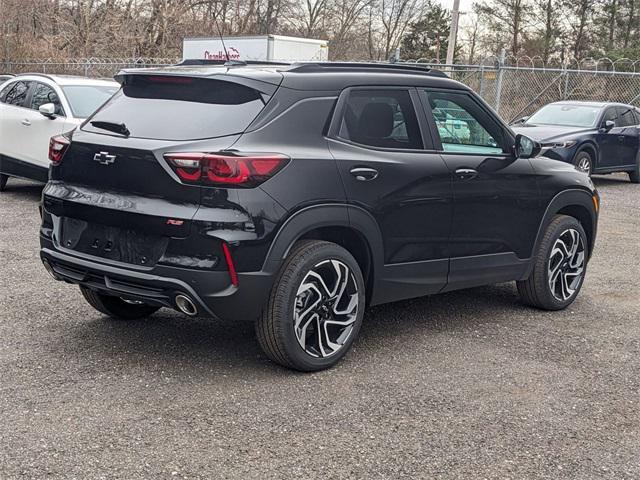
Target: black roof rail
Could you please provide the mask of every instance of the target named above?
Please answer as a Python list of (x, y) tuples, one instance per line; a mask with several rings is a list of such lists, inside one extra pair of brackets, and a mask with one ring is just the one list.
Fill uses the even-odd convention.
[(292, 68), (287, 71), (303, 73), (319, 72), (334, 69), (369, 71), (376, 70), (392, 73), (404, 73), (421, 74), (440, 77), (448, 77), (445, 73), (439, 70), (435, 70), (428, 67), (423, 67), (415, 65), (411, 65), (394, 63), (370, 63), (348, 62), (301, 62), (292, 64)]
[(247, 61), (239, 60), (220, 60), (198, 59), (186, 59), (175, 65), (178, 66), (205, 66), (209, 65), (232, 66), (261, 65), (285, 66), (289, 66), (291, 63), (283, 62), (263, 61), (245, 60)]

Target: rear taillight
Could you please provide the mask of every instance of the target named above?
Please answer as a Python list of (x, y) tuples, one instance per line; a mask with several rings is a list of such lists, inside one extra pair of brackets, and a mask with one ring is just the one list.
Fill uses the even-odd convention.
[(58, 135), (50, 138), (49, 149), (48, 157), (53, 165), (59, 165), (70, 144), (70, 140), (66, 136)]
[(254, 187), (262, 183), (274, 175), (285, 166), (289, 160), (287, 156), (279, 154), (245, 154), (237, 152), (197, 153), (189, 152), (185, 153), (168, 153), (163, 156), (184, 183), (213, 186), (240, 187)]

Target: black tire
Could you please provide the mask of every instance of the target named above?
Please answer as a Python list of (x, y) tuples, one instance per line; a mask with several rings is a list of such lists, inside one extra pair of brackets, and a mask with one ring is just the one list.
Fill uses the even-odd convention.
[(634, 171), (628, 173), (630, 181), (635, 184), (640, 184), (640, 153), (639, 153), (636, 160), (636, 167)]
[(4, 174), (0, 174), (0, 192), (5, 191), (9, 176)]
[[(573, 217), (562, 215), (556, 215), (547, 228), (535, 257), (533, 271), (528, 279), (517, 282), (518, 291), (523, 302), (528, 305), (545, 310), (558, 310), (565, 309), (575, 301), (582, 287), (586, 273), (587, 259), (589, 249), (587, 236), (580, 222)], [(552, 263), (552, 253), (561, 236), (565, 235), (571, 231), (577, 232), (582, 243), (583, 254), (582, 273), (580, 277), (576, 277), (571, 273), (567, 273), (567, 277), (577, 282), (569, 289), (574, 292), (569, 298), (561, 299), (556, 296), (550, 285), (550, 271)], [(570, 261), (566, 261), (567, 272), (569, 272)]]
[[(576, 154), (573, 160), (573, 163), (577, 168), (586, 173), (590, 176), (593, 172), (593, 168), (594, 166), (593, 162), (593, 158), (590, 152), (586, 150), (579, 150)], [(588, 164), (588, 168), (584, 166)]]
[[(268, 358), (284, 367), (307, 372), (325, 369), (334, 365), (347, 353), (358, 333), (362, 323), (365, 305), (365, 285), (359, 265), (348, 251), (336, 244), (324, 241), (306, 240), (295, 244), (291, 252), (280, 269), (260, 318), (256, 321), (256, 333), (260, 346)], [(326, 317), (317, 316), (317, 321), (308, 321), (301, 333), (296, 331), (295, 320), (295, 308), (302, 308), (299, 290), (304, 282), (313, 283), (312, 273), (324, 268), (334, 268), (334, 274), (338, 271), (337, 265), (345, 269), (342, 278), (347, 278), (350, 290), (346, 292), (346, 286), (341, 291), (349, 294), (347, 299), (342, 293), (330, 303), (320, 300), (321, 305), (328, 305), (323, 312)], [(340, 326), (334, 335), (344, 335), (343, 339), (332, 343), (340, 346), (326, 357), (321, 345), (316, 351), (323, 352), (317, 355), (310, 353), (315, 347), (307, 345), (307, 337), (309, 344), (322, 344), (322, 335), (315, 335), (320, 331), (327, 332), (327, 327), (321, 327), (324, 318), (330, 321), (338, 318), (332, 315), (344, 307), (344, 300), (354, 301), (357, 297), (355, 312), (350, 317), (350, 325), (342, 330)], [(316, 304), (312, 299), (323, 297), (312, 292), (321, 290), (310, 289), (307, 303)], [(335, 284), (337, 289), (341, 276), (336, 275)], [(304, 348), (298, 335), (305, 338)], [(336, 325), (328, 327), (333, 329)], [(323, 338), (328, 339), (329, 334)]]
[(110, 317), (121, 320), (135, 320), (147, 317), (156, 312), (160, 307), (144, 304), (137, 304), (125, 302), (122, 298), (102, 294), (84, 287), (80, 286), (81, 293), (87, 302), (98, 311)]

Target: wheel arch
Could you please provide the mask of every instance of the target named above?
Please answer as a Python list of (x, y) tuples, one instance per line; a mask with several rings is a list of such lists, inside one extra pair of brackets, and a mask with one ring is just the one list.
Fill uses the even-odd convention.
[(592, 169), (598, 168), (600, 159), (599, 158), (599, 149), (597, 145), (594, 141), (590, 140), (586, 140), (581, 142), (576, 150), (576, 152), (573, 157), (573, 161), (580, 152), (585, 151), (589, 152), (592, 155), (593, 163)]
[(597, 222), (598, 218), (593, 198), (593, 194), (586, 190), (578, 189), (573, 189), (560, 192), (552, 199), (547, 208), (539, 227), (533, 253), (537, 252), (545, 232), (548, 226), (556, 215), (567, 215), (575, 218), (582, 224), (588, 239), (588, 257), (592, 255), (597, 232)]
[(266, 257), (263, 270), (270, 272), (276, 272), (296, 242), (303, 239), (314, 239), (330, 241), (343, 247), (353, 255), (362, 270), (367, 288), (367, 299), (370, 299), (376, 286), (376, 273), (381, 271), (383, 264), (383, 244), (382, 235), (376, 221), (366, 210), (352, 205), (340, 204), (330, 204), (313, 206), (301, 209), (289, 217), (279, 229)]

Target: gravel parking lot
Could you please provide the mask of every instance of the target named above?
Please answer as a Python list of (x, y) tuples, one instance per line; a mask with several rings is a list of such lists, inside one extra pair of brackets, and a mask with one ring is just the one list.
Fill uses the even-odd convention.
[(167, 309), (142, 322), (116, 322), (105, 319), (83, 301), (76, 287), (49, 280), (38, 258), (39, 186), (12, 180), (0, 200), (0, 478), (394, 478), (628, 479), (640, 477), (640, 188), (620, 176), (597, 178), (603, 204), (598, 243), (583, 292), (571, 309), (554, 314), (520, 306), (514, 285), (502, 284), (371, 308), (352, 352), (336, 369), (315, 374), (296, 374), (273, 365), (260, 352), (250, 324), (187, 319)]

